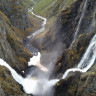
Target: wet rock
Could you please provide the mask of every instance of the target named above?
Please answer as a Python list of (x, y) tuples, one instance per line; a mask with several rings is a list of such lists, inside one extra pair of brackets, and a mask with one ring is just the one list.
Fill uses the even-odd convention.
[(76, 96), (95, 96), (96, 94), (96, 81), (95, 83), (96, 79), (96, 65), (94, 65), (89, 71), (84, 74), (81, 75), (80, 80), (78, 84), (77, 92)]
[(75, 66), (77, 66), (77, 65), (79, 62), (81, 58), (85, 52), (85, 51), (88, 46), (90, 42), (89, 41), (91, 40), (95, 33), (95, 31), (92, 32), (87, 34), (85, 33), (80, 35), (77, 40), (73, 43), (72, 47), (65, 50), (61, 56), (60, 55), (57, 61), (56, 65), (52, 73), (54, 77), (55, 76), (58, 76), (58, 73), (64, 73), (66, 70)]

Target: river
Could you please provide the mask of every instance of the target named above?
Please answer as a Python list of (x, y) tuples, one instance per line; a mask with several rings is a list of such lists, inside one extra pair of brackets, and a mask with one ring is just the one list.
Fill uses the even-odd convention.
[[(30, 34), (32, 35), (28, 36), (24, 43), (26, 45), (24, 46), (29, 46), (29, 50), (31, 53), (34, 52), (34, 56), (31, 58), (30, 59), (29, 63), (28, 61), (28, 66), (33, 66), (31, 65), (37, 66), (36, 70), (31, 70), (31, 73), (27, 75), (26, 74), (26, 78), (23, 77), (19, 74), (7, 63), (2, 59), (0, 59), (0, 65), (7, 67), (11, 73), (13, 77), (16, 81), (17, 82), (21, 85), (23, 86), (23, 90), (28, 94), (32, 94), (38, 96), (53, 96), (51, 95), (52, 89), (52, 88), (59, 80), (64, 79), (71, 73), (69, 72), (74, 72), (78, 71), (82, 73), (87, 72), (91, 67), (94, 63), (96, 59), (96, 34), (95, 34), (90, 42), (90, 43), (83, 56), (80, 61), (77, 65), (77, 67), (73, 68), (71, 68), (67, 70), (66, 71), (62, 77), (63, 78), (57, 79), (52, 79), (50, 80), (48, 76), (49, 76), (49, 72), (47, 68), (40, 64), (40, 59), (41, 55), (37, 48), (36, 48), (31, 45), (30, 38), (32, 39), (35, 36), (39, 34), (44, 31), (46, 22), (47, 20), (44, 18), (35, 14), (32, 12), (33, 8), (29, 10), (31, 13), (37, 17), (42, 19), (43, 21), (43, 22), (40, 29), (36, 31), (34, 32), (36, 33)], [(35, 49), (36, 51), (36, 52), (34, 51)], [(35, 72), (35, 76), (34, 74)]]

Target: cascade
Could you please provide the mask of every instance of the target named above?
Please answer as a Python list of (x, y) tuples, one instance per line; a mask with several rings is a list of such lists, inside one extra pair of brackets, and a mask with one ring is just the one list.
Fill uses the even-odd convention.
[(80, 29), (82, 22), (83, 18), (85, 15), (86, 10), (87, 6), (87, 4), (88, 0), (85, 0), (85, 1), (82, 11), (81, 16), (79, 20), (78, 25), (76, 29), (76, 30), (73, 41), (71, 45), (72, 45), (76, 38)]
[[(49, 80), (49, 78), (47, 78), (47, 73), (46, 76), (40, 78), (40, 76), (38, 77), (33, 77), (35, 76), (30, 77), (30, 76), (25, 78), (23, 77), (19, 74), (10, 66), (9, 65), (9, 64), (4, 61), (5, 60), (0, 59), (0, 65), (7, 67), (10, 71), (13, 77), (19, 84), (23, 86), (23, 90), (28, 94), (38, 95), (45, 96), (46, 92), (52, 88), (60, 79), (55, 79)], [(78, 71), (82, 73), (87, 72), (91, 67), (94, 63), (96, 58), (96, 34), (95, 34), (90, 43), (87, 49), (86, 50), (85, 54), (84, 54), (79, 63), (77, 66), (77, 67), (69, 69), (65, 72), (61, 79), (65, 79), (68, 75), (70, 72), (74, 72)], [(43, 71), (48, 73), (48, 69), (42, 65), (40, 63), (40, 59), (41, 55), (39, 51), (37, 56), (33, 56), (28, 63), (28, 66), (34, 65), (37, 66)], [(29, 10), (31, 13), (37, 17), (42, 19), (43, 21), (41, 28), (42, 26), (42, 28), (38, 30), (34, 33), (27, 37), (29, 38), (29, 39), (39, 34), (44, 31), (45, 28), (46, 20), (47, 22), (46, 18), (44, 18), (35, 14), (32, 12), (33, 8)], [(77, 35), (77, 34), (79, 30), (82, 19), (84, 17), (86, 6), (88, 0), (86, 0), (84, 6), (84, 7), (81, 18), (79, 22), (76, 35)], [(41, 31), (42, 29), (43, 31)], [(38, 70), (37, 72), (39, 72)]]
[(78, 71), (82, 73), (87, 72), (91, 67), (94, 63), (96, 59), (96, 33), (95, 35), (92, 39), (85, 53), (81, 59), (81, 60), (76, 68), (72, 68), (67, 70), (63, 76), (62, 78), (65, 79), (71, 71), (72, 72)]
[[(10, 71), (13, 77), (18, 83), (22, 85), (24, 90), (27, 94), (31, 94), (38, 95), (38, 94), (44, 96), (45, 96), (46, 92), (52, 88), (60, 79), (51, 79), (53, 80), (46, 79), (46, 75), (44, 78), (40, 78), (30, 77), (24, 78), (19, 74), (12, 68), (8, 65), (10, 64), (7, 64), (4, 60), (0, 59), (0, 65), (7, 67)], [(66, 71), (61, 79), (65, 79), (68, 75), (70, 72), (75, 72), (77, 71), (83, 73), (88, 71), (94, 63), (96, 58), (96, 34), (95, 34), (90, 43), (85, 53), (81, 59), (81, 60), (76, 68), (73, 68), (69, 69)]]

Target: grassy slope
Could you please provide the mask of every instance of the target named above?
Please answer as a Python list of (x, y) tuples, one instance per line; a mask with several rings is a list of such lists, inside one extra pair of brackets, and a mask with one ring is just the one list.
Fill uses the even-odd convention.
[(54, 1), (56, 0), (42, 0), (34, 6), (34, 12), (38, 14), (42, 14), (42, 11), (46, 8)]
[(28, 8), (32, 5), (34, 5), (34, 1), (33, 3), (32, 0), (22, 0), (24, 5)]
[(22, 0), (24, 5), (28, 8), (32, 5), (34, 5), (34, 3), (30, 0)]
[[(34, 5), (34, 2), (31, 0), (22, 0), (24, 5), (28, 8), (29, 8), (29, 7)], [(41, 0), (33, 0), (37, 3)]]
[(75, 1), (77, 0), (41, 0), (39, 3), (34, 6), (34, 10), (33, 11), (37, 14), (45, 16), (49, 17), (47, 16), (50, 15), (52, 12), (53, 14), (56, 13), (60, 12), (60, 10), (64, 9), (69, 6), (71, 5), (69, 4), (71, 4)]

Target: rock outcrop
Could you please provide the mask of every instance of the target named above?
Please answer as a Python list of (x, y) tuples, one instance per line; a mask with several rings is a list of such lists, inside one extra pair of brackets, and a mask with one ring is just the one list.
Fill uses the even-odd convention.
[[(59, 58), (60, 62), (58, 62), (57, 67), (58, 65), (57, 69), (56, 68), (55, 66), (55, 72), (54, 70), (53, 72), (54, 72), (58, 73), (59, 72), (63, 71), (63, 74), (64, 72), (67, 68), (70, 68), (76, 66), (80, 60), (80, 59), (84, 53), (87, 47), (90, 42), (90, 41), (94, 35), (95, 33), (96, 35), (96, 14), (95, 16), (96, 12), (96, 1), (94, 0), (88, 0), (85, 15), (81, 24), (80, 29), (74, 43), (73, 43), (71, 47), (64, 51), (63, 55)], [(77, 80), (79, 81), (73, 81), (76, 79), (74, 78), (73, 77), (72, 81), (77, 83), (73, 84), (72, 82), (68, 82), (70, 83), (71, 89), (70, 88), (70, 87), (68, 87), (64, 86), (65, 89), (67, 89), (65, 92), (64, 88), (61, 93), (61, 95), (60, 95), (58, 91), (57, 95), (58, 94), (57, 96), (63, 96), (65, 93), (66, 95), (67, 96), (95, 96), (96, 86), (94, 80), (95, 82), (96, 72), (95, 74), (95, 69), (96, 67), (94, 63), (94, 66), (87, 72), (83, 74), (81, 74), (80, 79)], [(59, 87), (66, 83), (64, 82), (66, 81), (62, 81), (65, 83), (60, 82), (63, 84), (59, 86)], [(56, 89), (56, 91), (60, 90), (61, 89)], [(69, 94), (69, 93), (71, 91), (73, 93)], [(73, 90), (75, 87), (75, 91)], [(66, 17), (66, 15), (63, 16)], [(68, 14), (67, 18), (69, 16)], [(65, 30), (67, 28), (63, 29)], [(71, 75), (70, 78), (72, 78)], [(63, 28), (64, 28), (64, 27), (60, 27)], [(69, 92), (69, 88), (70, 90), (70, 91)], [(62, 31), (64, 32), (66, 31)], [(56, 69), (57, 71), (58, 70), (57, 72), (56, 71)], [(77, 74), (76, 76), (78, 76)], [(76, 87), (77, 85), (77, 89)], [(70, 27), (70, 24), (69, 25)], [(62, 69), (63, 67), (63, 70)]]
[[(25, 33), (28, 34), (24, 31), (28, 28), (32, 26), (32, 25), (27, 16), (27, 12), (23, 5), (21, 0), (0, 0), (0, 58), (4, 59), (4, 60), (17, 70), (20, 71), (24, 70), (27, 65), (27, 63), (29, 59), (32, 55), (31, 54), (23, 45), (23, 40), (25, 37)], [(4, 67), (0, 66), (0, 96), (28, 96), (20, 89), (22, 89), (16, 82), (12, 77), (9, 71)]]
[[(52, 74), (51, 77), (61, 77), (64, 72), (69, 68), (76, 66), (80, 60), (93, 36), (96, 32), (96, 0), (88, 0), (85, 13), (80, 26), (80, 30), (79, 30), (75, 40), (74, 43), (72, 43), (76, 29), (78, 25), (84, 4), (85, 0), (70, 0), (69, 1), (65, 3), (66, 0), (56, 0), (56, 2), (52, 3), (52, 4), (51, 8), (50, 5), (47, 10), (49, 10), (47, 13), (48, 19), (49, 19), (47, 25), (49, 26), (43, 33), (36, 36), (32, 42), (33, 46), (34, 45), (42, 51), (40, 52), (45, 52), (45, 53), (49, 52), (52, 53), (51, 52), (55, 53), (56, 50), (60, 56), (59, 56)], [(28, 50), (23, 46), (23, 38), (24, 40), (26, 34), (30, 34), (29, 33), (25, 33), (31, 28), (29, 27), (33, 26), (30, 21), (32, 18), (29, 20), (27, 15), (27, 11), (23, 5), (22, 0), (0, 0), (0, 58), (4, 59), (7, 62), (13, 67), (21, 71), (27, 66), (28, 59), (32, 56)], [(78, 73), (72, 73), (69, 77), (64, 80), (62, 80), (56, 84), (55, 89), (56, 87), (56, 91), (55, 96), (95, 96), (96, 90), (96, 82), (95, 84), (96, 78), (96, 65), (94, 65), (89, 71), (83, 74)], [(1, 66), (0, 67), (0, 96), (29, 96), (25, 94), (24, 94), (21, 87), (15, 82), (7, 69)], [(52, 9), (52, 11), (51, 11), (48, 9)], [(70, 1), (70, 5), (68, 2)], [(41, 60), (43, 62), (42, 57)], [(50, 59), (53, 61), (55, 60)], [(51, 59), (51, 54), (50, 56)]]

